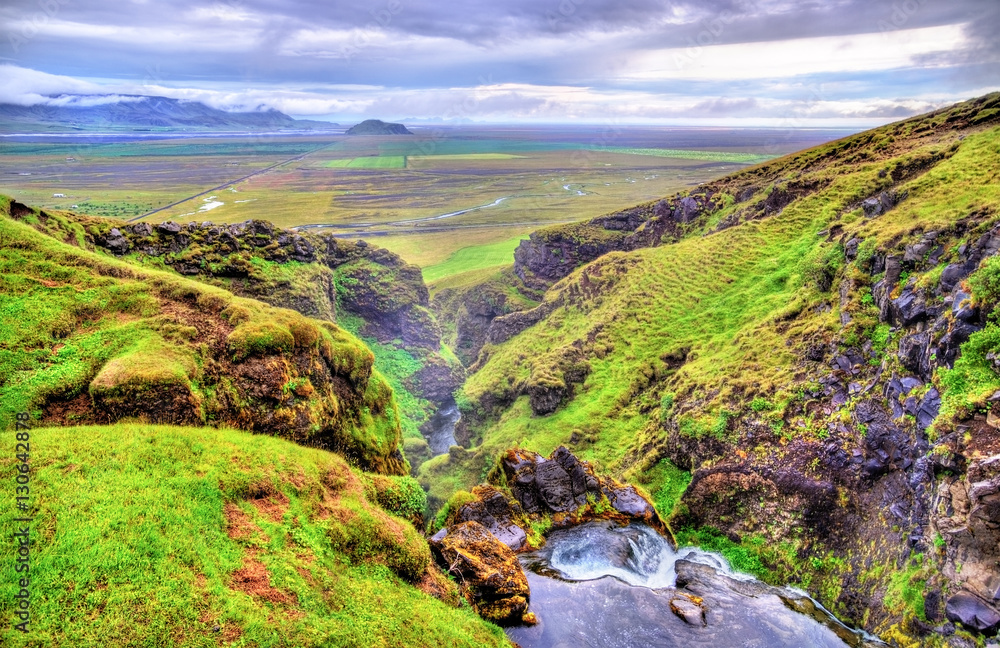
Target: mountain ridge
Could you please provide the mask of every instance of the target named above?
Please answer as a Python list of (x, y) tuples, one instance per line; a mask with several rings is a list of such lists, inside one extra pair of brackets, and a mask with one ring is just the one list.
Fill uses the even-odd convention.
[(208, 106), (200, 102), (145, 95), (115, 95), (111, 96), (83, 97), (57, 106), (51, 103), (23, 106), (12, 104), (0, 104), (0, 131), (52, 133), (108, 130), (126, 132), (223, 131), (271, 131), (275, 130), (302, 131), (331, 129), (338, 126), (329, 122), (294, 119), (275, 109), (253, 111), (229, 112)]

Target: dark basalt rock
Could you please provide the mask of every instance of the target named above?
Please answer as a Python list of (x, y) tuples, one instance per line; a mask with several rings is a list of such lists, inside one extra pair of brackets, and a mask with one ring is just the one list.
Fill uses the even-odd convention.
[(890, 210), (907, 197), (907, 191), (900, 194), (893, 190), (884, 191), (873, 197), (867, 199), (862, 202), (862, 207), (866, 217), (873, 218), (881, 215)]
[(119, 256), (127, 253), (131, 246), (129, 240), (124, 236), (120, 230), (116, 228), (112, 228), (106, 236), (98, 240), (97, 243), (110, 251), (114, 254)]
[(139, 223), (131, 226), (131, 230), (134, 235), (144, 237), (151, 236), (153, 232), (153, 229), (151, 225), (147, 223)]
[(566, 448), (559, 446), (547, 460), (536, 453), (520, 450), (509, 450), (501, 461), (501, 467), (512, 494), (527, 514), (552, 514), (573, 512), (587, 504), (589, 499), (597, 501), (605, 497), (611, 506), (610, 515), (628, 519), (642, 520), (662, 533), (667, 533), (665, 526), (658, 516), (653, 505), (640, 494), (633, 486), (620, 483), (611, 478), (598, 476), (587, 462), (581, 461)]
[(169, 221), (165, 222), (161, 223), (156, 226), (157, 231), (169, 235), (175, 235), (181, 232), (181, 225), (175, 222)]
[(519, 503), (509, 501), (501, 492), (490, 486), (477, 486), (473, 493), (480, 499), (464, 505), (459, 510), (455, 518), (457, 523), (473, 521), (479, 523), (488, 530), (498, 539), (514, 551), (518, 551), (525, 548), (527, 540), (526, 532), (514, 520), (524, 515)]
[(1000, 625), (1000, 612), (974, 595), (966, 591), (962, 591), (949, 598), (946, 604), (945, 613), (948, 620), (961, 624), (969, 629), (988, 634), (995, 634)]

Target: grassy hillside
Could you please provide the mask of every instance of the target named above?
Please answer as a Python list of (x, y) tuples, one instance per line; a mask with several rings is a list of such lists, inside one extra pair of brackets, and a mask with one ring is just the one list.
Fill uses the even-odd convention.
[(0, 209), (0, 426), (9, 427), (16, 412), (29, 411), (33, 419), (52, 424), (106, 423), (128, 418), (193, 425), (220, 424), (278, 435), (300, 442), (341, 451), (365, 468), (396, 473), (407, 470), (399, 449), (401, 435), (397, 408), (389, 385), (373, 368), (373, 355), (359, 340), (332, 324), (321, 322), (167, 272), (143, 268), (73, 246), (34, 230), (30, 223), (81, 245), (86, 233), (81, 224), (56, 214), (37, 212), (2, 197)]
[[(718, 549), (767, 580), (801, 585), (841, 617), (909, 647), (946, 645), (931, 626), (944, 618), (944, 602), (964, 589), (988, 600), (996, 574), (995, 541), (988, 501), (998, 496), (991, 462), (1000, 450), (1000, 335), (998, 326), (1000, 225), (1000, 94), (995, 94), (788, 156), (708, 184), (696, 190), (705, 208), (693, 216), (666, 208), (637, 227), (633, 250), (608, 253), (551, 285), (538, 307), (517, 313), (486, 306), (475, 298), (498, 280), (438, 293), (440, 312), (468, 310), (457, 322), (487, 328), (487, 333), (447, 339), (484, 341), (460, 400), (469, 447), (424, 463), (419, 476), (435, 504), (483, 479), (506, 448), (518, 446), (546, 454), (562, 443), (583, 458), (645, 487), (680, 539)], [(558, 245), (541, 251), (556, 257), (574, 242), (564, 235)]]
[[(1000, 162), (1000, 130), (979, 128), (975, 133), (937, 127), (949, 118), (944, 114), (885, 127), (752, 169), (719, 182), (724, 190), (756, 188), (754, 198), (740, 204), (731, 196), (700, 233), (670, 245), (604, 256), (555, 285), (544, 298), (552, 314), (507, 342), (484, 347), (477, 370), (464, 386), (469, 411), (478, 422), (474, 436), (481, 440), (479, 465), (468, 472), (470, 482), (500, 449), (519, 443), (544, 454), (573, 438), (583, 457), (625, 471), (661, 437), (660, 420), (673, 419), (685, 434), (724, 436), (738, 412), (750, 411), (755, 398), (776, 426), (789, 425), (794, 435), (809, 433), (808, 421), (785, 417), (805, 386), (802, 359), (810, 346), (841, 337), (840, 311), (833, 280), (843, 268), (843, 240), (860, 237), (869, 250), (900, 247), (903, 236), (945, 227), (972, 214), (985, 228), (1000, 208), (1000, 187), (995, 181)], [(890, 188), (909, 197), (890, 213), (876, 220), (864, 217), (861, 201)], [(538, 416), (531, 409), (529, 392), (551, 386), (569, 394), (563, 406), (550, 415)], [(761, 218), (764, 202), (782, 192), (792, 198), (778, 214)], [(876, 334), (874, 323), (855, 320), (845, 331), (855, 339)], [(740, 224), (717, 230), (727, 220)]]
[[(456, 587), (432, 567), (427, 543), (403, 517), (422, 507), (422, 494), (412, 489), (409, 477), (388, 478), (356, 472), (340, 456), (271, 437), (231, 430), (126, 424), (117, 426), (47, 428), (30, 431), (31, 495), (31, 632), (26, 636), (4, 623), (0, 633), (1, 645), (82, 648), (101, 646), (322, 646), (326, 647), (509, 646), (501, 630), (480, 620), (468, 607), (454, 608), (423, 592), (433, 592), (457, 606)], [(12, 620), (18, 575), (14, 570), (14, 542), (8, 541), (0, 549), (0, 616)], [(16, 460), (11, 452), (0, 458), (0, 476), (12, 484)], [(0, 515), (2, 527), (12, 531), (20, 514), (10, 505)]]

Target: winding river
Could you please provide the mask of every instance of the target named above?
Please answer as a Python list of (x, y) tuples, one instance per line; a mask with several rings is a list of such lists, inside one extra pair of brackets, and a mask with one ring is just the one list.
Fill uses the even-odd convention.
[(844, 648), (873, 648), (886, 646), (868, 634), (847, 628), (807, 595), (792, 589), (771, 587), (749, 576), (733, 572), (721, 556), (689, 548), (674, 550), (667, 540), (646, 525), (634, 524), (619, 528), (608, 522), (594, 522), (551, 533), (543, 550), (521, 555), (531, 589), (531, 607), (540, 621), (536, 626), (508, 628), (508, 636), (524, 648)]

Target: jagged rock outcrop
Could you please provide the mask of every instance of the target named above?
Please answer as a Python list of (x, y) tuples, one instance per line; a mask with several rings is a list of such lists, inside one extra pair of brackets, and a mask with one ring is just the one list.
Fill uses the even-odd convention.
[(596, 218), (584, 223), (551, 227), (533, 232), (527, 240), (522, 240), (514, 254), (514, 272), (529, 288), (543, 291), (582, 265), (612, 251), (631, 250), (658, 245), (671, 237), (677, 237), (696, 225), (717, 205), (712, 199), (715, 191), (710, 185), (692, 192), (688, 195), (665, 199)]
[[(685, 513), (673, 521), (677, 526), (716, 527), (733, 539), (761, 533), (773, 540), (795, 536), (801, 531), (842, 555), (858, 551), (866, 561), (853, 564), (844, 585), (863, 579), (867, 561), (905, 563), (913, 555), (937, 552), (941, 571), (928, 573), (924, 609), (927, 619), (950, 620), (977, 632), (992, 634), (1000, 621), (1000, 428), (1000, 392), (989, 399), (986, 413), (976, 413), (954, 425), (938, 418), (943, 404), (938, 371), (952, 369), (965, 342), (988, 323), (962, 281), (1000, 249), (1000, 225), (983, 229), (966, 244), (950, 244), (978, 226), (970, 221), (947, 231), (922, 233), (899, 254), (874, 254), (870, 260), (871, 273), (880, 277), (871, 287), (872, 307), (896, 343), (885, 359), (871, 342), (831, 352), (821, 347), (805, 366), (818, 378), (806, 397), (813, 400), (815, 413), (829, 416), (850, 405), (850, 417), (828, 423), (822, 441), (794, 440), (771, 459), (736, 456), (725, 444), (672, 433), (664, 451), (677, 465), (695, 468), (684, 498)], [(840, 614), (848, 618), (883, 618), (890, 613), (879, 598), (863, 596), (863, 588), (852, 587), (838, 602)], [(748, 419), (741, 424), (742, 449), (761, 443), (781, 447), (777, 433)], [(852, 311), (851, 288), (840, 293), (844, 314)], [(941, 275), (936, 285), (921, 279), (923, 274), (937, 267)], [(919, 634), (933, 631), (933, 627), (912, 626), (909, 631)], [(845, 253), (853, 257), (857, 246), (845, 243)], [(696, 467), (714, 457), (718, 462), (710, 467)]]
[(555, 529), (598, 519), (609, 519), (621, 522), (640, 521), (673, 539), (651, 502), (632, 485), (624, 484), (608, 476), (598, 475), (589, 463), (580, 460), (565, 447), (560, 446), (547, 458), (523, 449), (511, 449), (504, 454), (490, 478), (493, 483), (476, 486), (472, 492), (476, 499), (461, 506), (450, 514), (446, 522), (450, 524), (473, 521), (482, 525), (513, 550), (518, 551), (529, 548), (528, 538), (531, 533), (530, 520), (548, 518)]
[[(25, 226), (22, 220), (42, 229), (65, 217), (18, 208), (7, 211), (0, 205), (0, 227), (25, 255), (45, 260), (44, 272), (31, 263), (9, 268), (9, 275), (46, 288), (32, 299), (55, 322), (10, 329), (8, 349), (42, 348), (49, 361), (36, 367), (21, 362), (25, 382), (20, 397), (48, 425), (112, 424), (127, 419), (178, 425), (219, 425), (266, 434), (339, 452), (365, 470), (404, 475), (408, 467), (399, 450), (401, 431), (392, 389), (374, 370), (372, 353), (361, 342), (332, 323), (315, 320), (288, 309), (276, 308), (185, 277), (154, 271), (70, 245)], [(53, 276), (88, 286), (87, 302), (72, 303), (61, 299)], [(95, 230), (108, 246), (139, 243), (125, 235), (125, 228), (106, 227)], [(162, 245), (168, 246), (191, 231), (165, 224)], [(137, 230), (147, 237), (159, 236), (148, 224)], [(4, 299), (24, 299), (20, 294), (8, 291)], [(58, 369), (45, 377), (51, 363)]]
[(503, 625), (515, 624), (527, 621), (530, 593), (527, 578), (514, 552), (478, 522), (468, 521), (444, 529), (429, 540), (436, 558), (444, 570), (458, 579), (462, 591), (476, 611), (485, 619)]
[[(254, 220), (229, 225), (207, 222), (182, 224), (170, 221), (154, 225), (142, 223), (114, 225), (107, 220), (85, 219), (90, 244), (114, 254), (157, 258), (181, 274), (222, 285), (237, 294), (298, 311), (309, 316), (336, 322), (338, 307), (365, 320), (360, 333), (377, 339), (382, 344), (400, 344), (420, 361), (421, 368), (406, 380), (406, 385), (413, 393), (436, 403), (447, 401), (466, 376), (462, 367), (441, 355), (441, 330), (429, 307), (429, 295), (420, 270), (387, 250), (359, 241), (350, 241), (278, 228), (266, 221)], [(286, 273), (270, 270), (268, 264), (284, 266), (290, 262), (304, 264)]]

